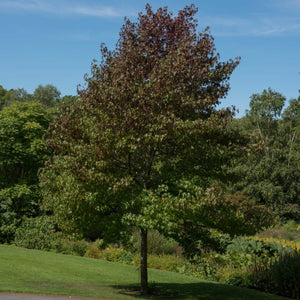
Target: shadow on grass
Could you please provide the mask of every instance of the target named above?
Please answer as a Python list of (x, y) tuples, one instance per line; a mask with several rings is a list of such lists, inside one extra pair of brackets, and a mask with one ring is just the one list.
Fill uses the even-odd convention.
[[(149, 296), (144, 298), (153, 299), (199, 299), (214, 300), (219, 299), (221, 300), (232, 299), (241, 300), (239, 299), (248, 300), (269, 300), (288, 299), (273, 295), (259, 292), (254, 290), (243, 288), (235, 287), (227, 285), (207, 282), (201, 282), (197, 283), (186, 283), (182, 284), (178, 283), (149, 283)], [(139, 286), (135, 285), (121, 285), (111, 286), (114, 288), (120, 289), (122, 294), (136, 296), (137, 299), (141, 297), (139, 293)]]

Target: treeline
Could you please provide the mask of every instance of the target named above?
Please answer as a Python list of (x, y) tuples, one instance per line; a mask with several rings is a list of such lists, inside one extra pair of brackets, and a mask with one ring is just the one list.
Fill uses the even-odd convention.
[(60, 93), (57, 88), (51, 85), (41, 86), (41, 85), (36, 88), (33, 94), (29, 94), (23, 89), (18, 89), (6, 90), (0, 85), (0, 193), (0, 243), (9, 243), (14, 240), (15, 231), (26, 217), (36, 217), (43, 214), (40, 207), (41, 199), (38, 176), (39, 169), (43, 167), (45, 160), (52, 154), (45, 143), (45, 136), (50, 123), (54, 120), (55, 115), (59, 113), (67, 103), (71, 103), (77, 97), (71, 96), (60, 97)]
[(20, 88), (7, 90), (0, 85), (0, 109), (7, 107), (16, 102), (21, 102), (23, 103), (28, 102), (32, 102), (32, 101), (40, 103), (43, 107), (47, 108), (56, 107), (60, 107), (62, 104), (70, 102), (76, 98), (75, 96), (68, 95), (61, 97), (61, 92), (54, 86), (50, 84), (43, 86), (44, 85), (39, 85), (32, 94), (28, 93), (24, 88)]
[[(228, 172), (231, 176), (227, 178), (226, 190), (232, 197), (238, 199), (248, 197), (249, 201), (264, 205), (272, 211), (273, 215), (277, 221), (300, 220), (300, 97), (290, 100), (288, 104), (284, 96), (268, 88), (260, 94), (253, 94), (250, 98), (250, 108), (244, 117), (232, 120), (231, 126), (247, 136), (251, 136), (256, 145), (244, 156), (231, 162)], [(41, 86), (40, 84), (32, 94), (27, 93), (24, 89), (6, 90), (0, 85), (0, 102), (1, 106), (0, 115), (0, 243), (9, 243), (13, 241), (16, 230), (27, 217), (39, 217), (44, 214), (41, 208), (41, 191), (39, 185), (39, 171), (51, 155), (51, 151), (46, 145), (45, 141), (49, 125), (55, 121), (55, 116), (74, 103), (78, 97), (74, 96), (67, 96), (61, 97), (57, 88), (51, 85)]]

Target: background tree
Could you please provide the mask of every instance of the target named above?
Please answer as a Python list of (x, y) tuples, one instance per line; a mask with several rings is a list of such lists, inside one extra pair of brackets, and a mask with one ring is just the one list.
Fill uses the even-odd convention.
[[(103, 44), (101, 48), (102, 63), (93, 62), (91, 77), (87, 78), (87, 87), (80, 92), (80, 98), (54, 123), (48, 143), (55, 150), (55, 155), (41, 174), (42, 189), (44, 194), (44, 207), (53, 211), (55, 219), (64, 230), (91, 234), (92, 227), (97, 235), (103, 235), (115, 228), (112, 232), (124, 231), (128, 225), (138, 226), (141, 234), (141, 281), (142, 293), (147, 293), (147, 230), (154, 229), (177, 237), (193, 222), (192, 226), (198, 228), (221, 227), (211, 211), (217, 211), (221, 216), (221, 210), (212, 208), (224, 199), (222, 192), (212, 192), (218, 189), (212, 187), (215, 182), (225, 179), (222, 165), (228, 163), (231, 156), (237, 153), (245, 140), (227, 126), (234, 113), (232, 109), (219, 110), (217, 106), (227, 94), (229, 87), (228, 81), (232, 72), (239, 63), (239, 59), (221, 62), (215, 51), (213, 40), (207, 29), (197, 34), (194, 16), (197, 10), (194, 6), (187, 6), (174, 17), (163, 7), (154, 12), (148, 4), (145, 14), (140, 13), (137, 24), (126, 19), (120, 33), (120, 37), (115, 50), (110, 52)], [(223, 230), (233, 230), (229, 225)], [(227, 206), (219, 204), (219, 208)]]
[(299, 219), (300, 197), (299, 199), (300, 185), (299, 128), (299, 98), (291, 100), (289, 106), (282, 112), (285, 100), (284, 96), (268, 88), (260, 94), (254, 94), (250, 99), (250, 111), (248, 111), (246, 116), (234, 122), (237, 129), (254, 136), (257, 136), (260, 141), (265, 143), (265, 147), (260, 151), (251, 154), (246, 158), (242, 158), (238, 159), (232, 171), (238, 179), (234, 187), (234, 191), (243, 191), (258, 203), (263, 204), (271, 208), (280, 216), (284, 218), (288, 218)]
[(44, 155), (48, 153), (45, 143), (42, 138), (45, 133), (49, 123), (49, 116), (40, 104), (32, 102), (26, 103), (22, 103), (16, 102), (0, 111), (0, 217), (0, 242), (8, 242), (12, 240), (16, 228), (20, 223), (23, 216), (36, 216), (39, 212), (38, 200), (40, 197), (37, 172), (43, 163)]
[(276, 92), (269, 88), (268, 90), (263, 90), (262, 94), (253, 94), (250, 98), (250, 104), (249, 102), (250, 110), (246, 112), (246, 113), (253, 125), (256, 129), (258, 134), (260, 135), (261, 139), (270, 138), (274, 137), (274, 132), (275, 134), (278, 119), (281, 115), (282, 111), (286, 98), (281, 94)]
[[(12, 89), (8, 91), (7, 90), (1, 98), (3, 108), (5, 106), (9, 106), (16, 102), (27, 102), (32, 100), (32, 95), (28, 94), (26, 90), (22, 88), (18, 88), (16, 89)], [(3, 94), (3, 91), (2, 92)]]
[(299, 145), (300, 139), (299, 141), (300, 127), (300, 97), (299, 95), (298, 99), (291, 99), (289, 103), (289, 106), (284, 110), (283, 117), (282, 126), (283, 128), (282, 133), (287, 139), (287, 144), (289, 149), (288, 152), (288, 166), (292, 165), (291, 164), (291, 160), (294, 153), (299, 153)]
[(0, 85), (0, 110), (2, 109), (4, 102), (4, 97), (7, 91)]
[(45, 106), (48, 107), (52, 107), (56, 105), (60, 98), (61, 93), (60, 92), (55, 86), (49, 84), (44, 86), (40, 85), (36, 88), (33, 94), (33, 99), (41, 103)]

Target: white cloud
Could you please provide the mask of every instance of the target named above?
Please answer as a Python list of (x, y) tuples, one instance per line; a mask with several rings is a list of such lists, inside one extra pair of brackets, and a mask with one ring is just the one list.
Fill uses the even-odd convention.
[(273, 17), (260, 15), (254, 15), (252, 16), (248, 16), (244, 18), (238, 17), (211, 17), (203, 16), (198, 20), (201, 20), (200, 26), (204, 27), (209, 26), (211, 27), (212, 34), (216, 36), (266, 36), (288, 34), (300, 35), (300, 18), (277, 17)]
[(16, 10), (24, 10), (43, 11), (51, 11), (52, 9), (47, 3), (39, 1), (40, 0), (30, 0), (26, 1), (20, 0), (4, 0), (0, 2), (0, 7), (5, 8)]
[(79, 7), (70, 8), (69, 10), (70, 12), (75, 14), (91, 16), (102, 17), (117, 17), (122, 16), (116, 10), (110, 7), (106, 7), (100, 8), (96, 7), (78, 6)]
[(263, 28), (253, 30), (253, 35), (261, 36), (276, 35), (292, 33), (299, 35), (300, 35), (300, 23), (298, 24), (289, 24), (275, 25)]
[(132, 13), (128, 14), (118, 11), (116, 8), (108, 6), (93, 5), (81, 4), (84, 2), (75, 2), (74, 0), (70, 2), (61, 0), (62, 1), (32, 0), (0, 0), (0, 8), (4, 8), (15, 11), (22, 11), (41, 12), (60, 15), (80, 15), (84, 16), (105, 17), (122, 17), (125, 15), (132, 15)]

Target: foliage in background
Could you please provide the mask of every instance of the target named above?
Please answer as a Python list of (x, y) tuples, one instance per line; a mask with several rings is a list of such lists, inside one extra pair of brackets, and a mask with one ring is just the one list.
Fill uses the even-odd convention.
[(280, 256), (279, 260), (272, 264), (270, 270), (271, 279), (270, 290), (275, 293), (281, 295), (293, 298), (298, 299), (300, 298), (300, 252), (294, 252), (290, 253), (285, 253)]
[(231, 191), (242, 191), (257, 203), (264, 205), (272, 209), (278, 216), (284, 220), (289, 219), (300, 220), (300, 112), (300, 97), (291, 100), (288, 107), (282, 112), (285, 99), (281, 94), (269, 89), (259, 94), (251, 95), (250, 108), (245, 117), (233, 121), (234, 128), (257, 137), (259, 141), (265, 143), (265, 147), (261, 151), (255, 152), (246, 157), (242, 157), (235, 162), (230, 168), (230, 172), (237, 180)]
[(30, 249), (47, 250), (49, 251), (52, 247), (52, 244), (55, 239), (55, 227), (53, 223), (48, 217), (42, 217), (30, 218), (24, 218), (21, 225), (16, 231), (15, 235), (14, 244), (17, 246), (28, 248)]
[(37, 216), (41, 213), (40, 202), (40, 189), (38, 186), (38, 170), (44, 163), (46, 156), (50, 154), (44, 141), (44, 136), (48, 127), (54, 116), (65, 109), (66, 105), (70, 105), (77, 97), (73, 96), (65, 96), (60, 99), (60, 93), (57, 88), (51, 85), (42, 86), (40, 84), (36, 89), (33, 94), (29, 94), (25, 89), (14, 89), (7, 91), (0, 85), (0, 243), (8, 243), (13, 241), (15, 232), (20, 225), (23, 217), (33, 217)]
[[(158, 254), (156, 255), (165, 254), (181, 254), (182, 252), (182, 248), (173, 240), (165, 237), (157, 231), (156, 230), (152, 230), (148, 232), (147, 240), (148, 248), (148, 253), (151, 254)], [(129, 248), (131, 252), (140, 252), (141, 250), (140, 246), (141, 246), (140, 236), (139, 231), (135, 229), (130, 240), (130, 244)]]
[(58, 104), (58, 103), (60, 99), (60, 94), (61, 94), (55, 86), (49, 84), (45, 86), (40, 85), (36, 88), (32, 96), (33, 100), (38, 102), (42, 104), (45, 107), (52, 107)]
[(17, 102), (5, 107), (0, 112), (0, 215), (0, 242), (8, 242), (12, 240), (16, 228), (20, 223), (23, 216), (34, 217), (40, 213), (40, 209), (38, 201), (40, 198), (40, 191), (38, 185), (38, 178), (37, 173), (39, 169), (43, 164), (45, 157), (49, 152), (43, 139), (50, 121), (50, 117), (46, 110), (38, 103), (30, 102), (21, 103)]

